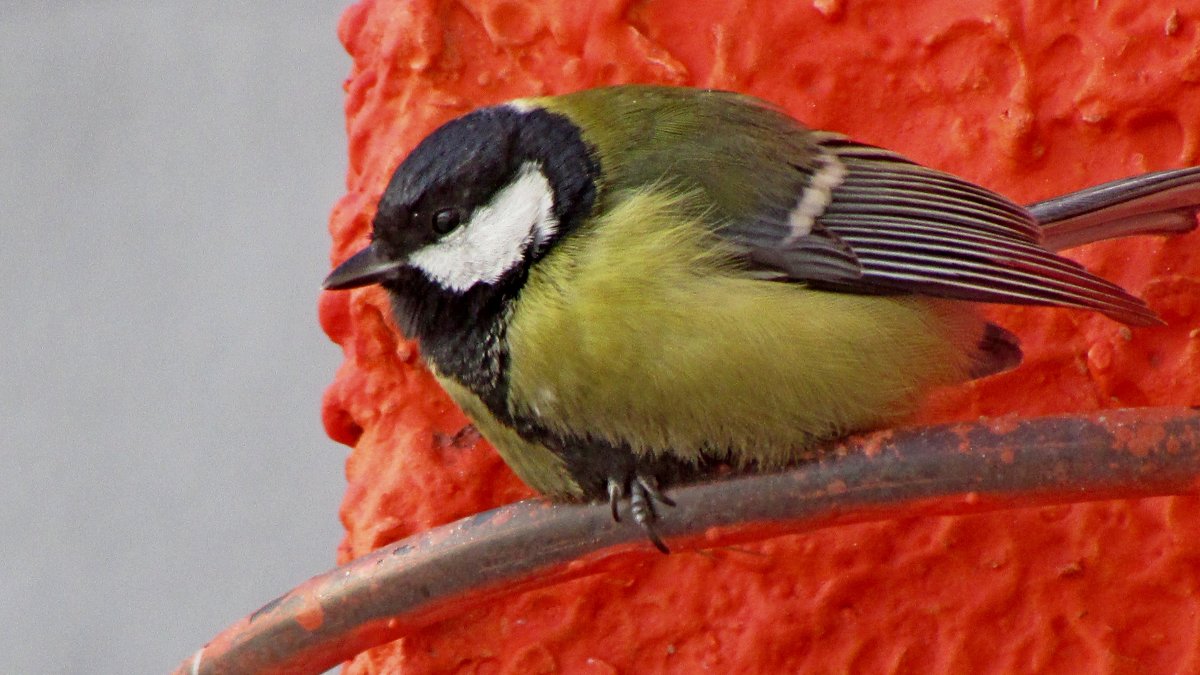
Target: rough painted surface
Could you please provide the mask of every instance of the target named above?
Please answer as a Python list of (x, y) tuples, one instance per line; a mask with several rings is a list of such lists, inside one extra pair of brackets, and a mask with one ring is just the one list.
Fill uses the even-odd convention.
[[(355, 63), (346, 85), (350, 164), (346, 192), (330, 219), (335, 262), (365, 243), (374, 203), (399, 159), (436, 125), (471, 108), (520, 96), (628, 81), (652, 81), (736, 89), (776, 101), (810, 125), (848, 133), (1028, 201), (1125, 175), (1197, 162), (1200, 127), (1200, 9), (1160, 0), (887, 3), (826, 0), (803, 3), (668, 0), (568, 3), (507, 0), (367, 0), (346, 10), (339, 32)], [(357, 658), (349, 672), (611, 673), (616, 672), (1200, 672), (1200, 499), (1166, 498), (1011, 511), (981, 516), (911, 519), (831, 529), (731, 550), (633, 558), (625, 568), (485, 606)], [(330, 437), (356, 446), (348, 463), (342, 561), (416, 531), (530, 495), (476, 435), (420, 366), (415, 345), (395, 335), (381, 290), (324, 294), (320, 322), (347, 354), (322, 411)], [(1090, 268), (1144, 296), (1171, 326), (1130, 331), (1100, 317), (1058, 310), (996, 308), (994, 318), (1022, 337), (1028, 360), (1019, 371), (937, 395), (923, 416), (930, 421), (1014, 412), (1031, 415), (1121, 406), (1200, 403), (1200, 233), (1171, 240), (1149, 239), (1097, 245), (1074, 254)]]

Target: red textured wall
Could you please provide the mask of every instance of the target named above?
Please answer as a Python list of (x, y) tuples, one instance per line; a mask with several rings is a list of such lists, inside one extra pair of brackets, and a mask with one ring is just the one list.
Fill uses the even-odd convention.
[[(331, 216), (332, 258), (338, 262), (365, 243), (375, 202), (399, 159), (436, 125), (475, 107), (523, 96), (634, 80), (735, 89), (773, 100), (810, 125), (844, 132), (1028, 201), (1124, 175), (1195, 163), (1200, 123), (1200, 7), (1167, 0), (890, 1), (728, 2), (686, 0), (539, 2), (520, 0), (367, 0), (346, 10), (339, 33), (355, 62), (346, 84), (350, 166), (346, 192)], [(734, 549), (625, 557), (613, 571), (487, 605), (357, 658), (349, 673), (748, 672), (1147, 673), (1200, 672), (1200, 499), (1162, 498), (1019, 510), (966, 517), (916, 518), (830, 529)], [(466, 421), (421, 368), (415, 345), (395, 335), (382, 290), (323, 294), (321, 324), (347, 354), (322, 411), (330, 436), (355, 447), (347, 465), (342, 562), (419, 530), (530, 495), (484, 442), (463, 431)], [(1008, 413), (1031, 415), (1109, 407), (1200, 403), (1200, 232), (1185, 237), (1096, 245), (1075, 255), (1089, 267), (1143, 295), (1171, 326), (1131, 331), (1100, 317), (1060, 310), (996, 308), (994, 318), (1023, 337), (1028, 362), (1020, 370), (944, 393), (928, 406), (927, 421)]]

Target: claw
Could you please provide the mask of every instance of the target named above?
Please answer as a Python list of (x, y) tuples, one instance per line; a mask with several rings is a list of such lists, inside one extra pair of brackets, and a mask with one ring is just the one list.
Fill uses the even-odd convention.
[(611, 511), (612, 519), (616, 522), (621, 522), (619, 507), (620, 500), (624, 498), (625, 494), (625, 490), (623, 484), (615, 479), (609, 478), (607, 484), (608, 499)]
[(669, 549), (661, 539), (654, 527), (654, 521), (658, 518), (653, 502), (657, 500), (673, 507), (674, 502), (664, 498), (654, 479), (636, 475), (630, 486), (630, 511), (634, 521), (643, 529), (654, 546), (661, 552), (665, 554), (671, 553)]
[(671, 552), (654, 528), (654, 522), (659, 518), (653, 502), (658, 502), (667, 506), (675, 507), (675, 502), (664, 494), (658, 486), (657, 480), (652, 476), (635, 475), (631, 478), (623, 480), (609, 478), (606, 485), (607, 495), (612, 517), (615, 522), (621, 522), (619, 503), (628, 496), (630, 507), (630, 513), (635, 523), (642, 528), (655, 547), (664, 554)]

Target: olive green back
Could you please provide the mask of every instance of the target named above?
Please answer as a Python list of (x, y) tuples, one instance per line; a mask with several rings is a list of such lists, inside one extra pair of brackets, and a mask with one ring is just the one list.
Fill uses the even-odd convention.
[(597, 150), (603, 173), (596, 212), (611, 209), (616, 195), (670, 178), (672, 188), (684, 191), (699, 188), (712, 199), (690, 205), (708, 208), (707, 215), (718, 220), (743, 216), (767, 204), (793, 204), (798, 198), (798, 174), (787, 167), (806, 164), (813, 156), (809, 132), (789, 117), (758, 100), (738, 94), (667, 87), (633, 85), (588, 90), (563, 96), (533, 99), (527, 102), (568, 116), (582, 128), (585, 140)]

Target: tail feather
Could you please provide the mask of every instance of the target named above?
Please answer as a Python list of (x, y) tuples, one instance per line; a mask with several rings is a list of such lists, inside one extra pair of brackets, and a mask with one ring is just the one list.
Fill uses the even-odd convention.
[(1052, 250), (1060, 250), (1112, 238), (1139, 235), (1186, 233), (1197, 227), (1196, 215), (1200, 208), (1200, 167), (1163, 171), (1114, 181), (1027, 206), (1043, 228), (1043, 245)]

